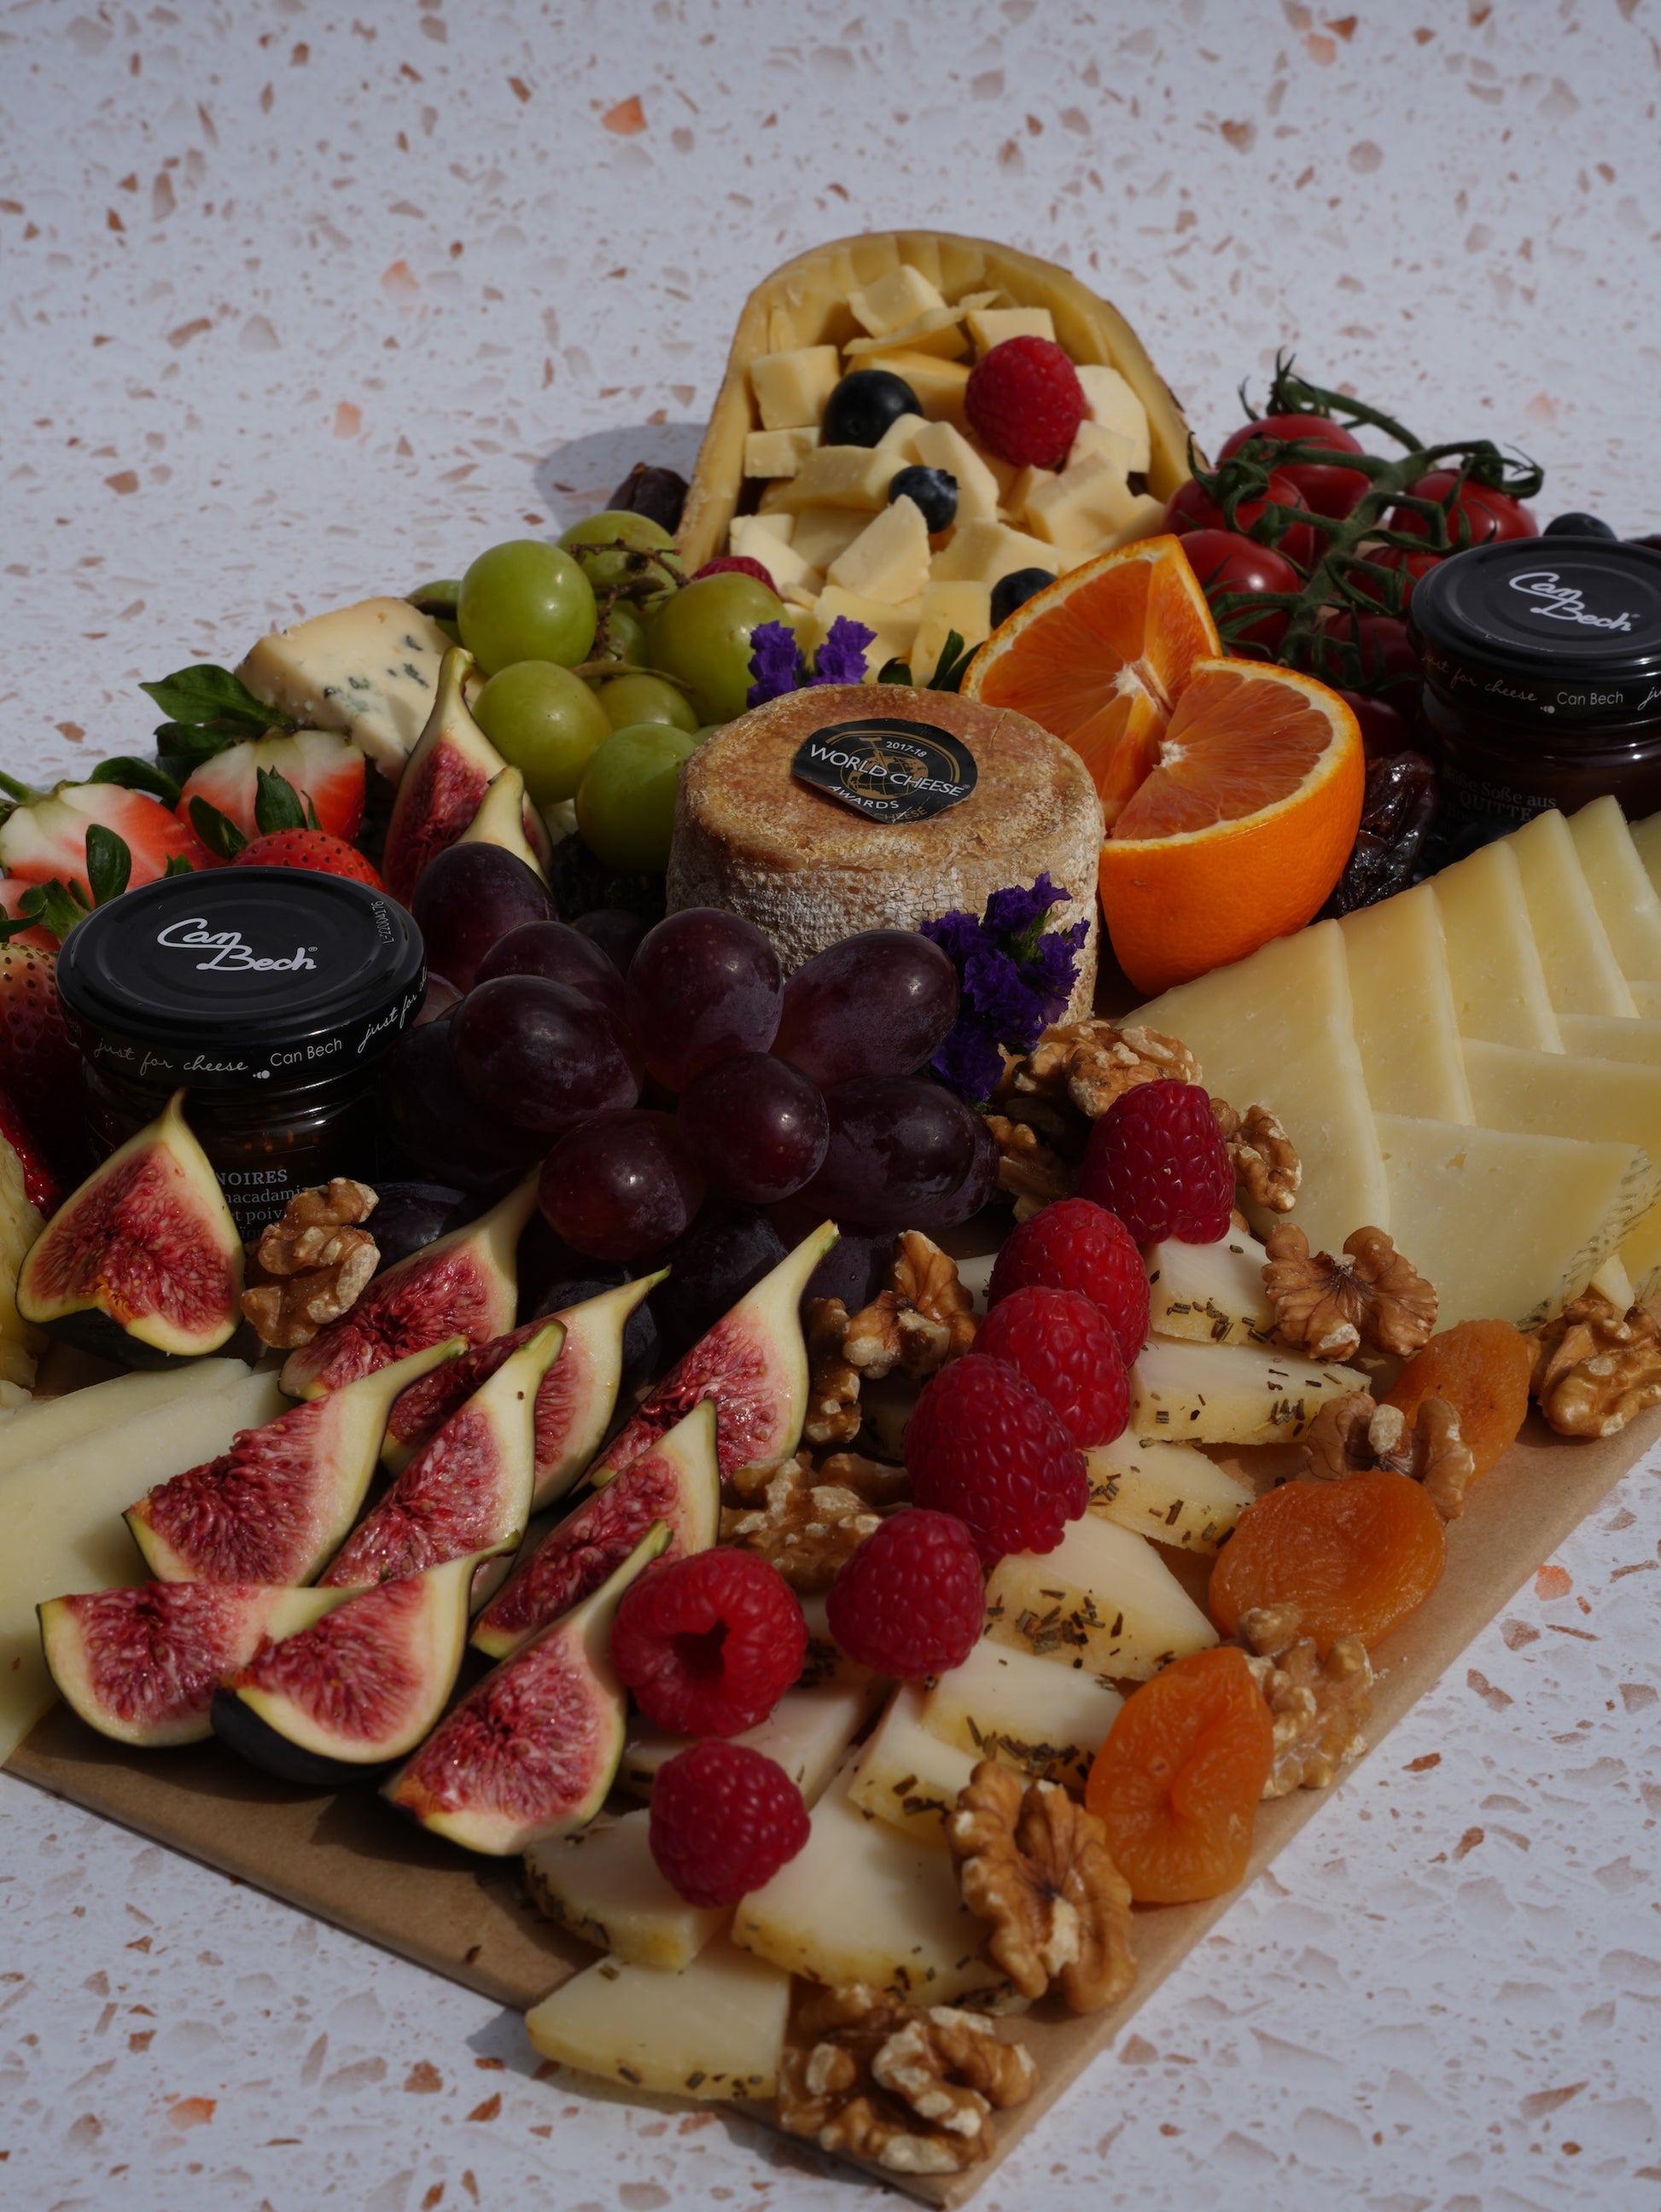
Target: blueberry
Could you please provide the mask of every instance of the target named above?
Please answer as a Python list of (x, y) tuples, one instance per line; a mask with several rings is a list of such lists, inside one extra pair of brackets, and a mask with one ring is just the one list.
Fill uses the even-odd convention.
[(950, 528), (957, 515), (958, 487), (956, 477), (946, 470), (912, 465), (900, 470), (889, 483), (887, 499), (890, 505), (901, 497), (910, 499), (922, 512), (928, 531), (932, 533)]
[(1049, 570), (1036, 566), (1012, 572), (1001, 578), (993, 588), (990, 604), (990, 618), (995, 628), (1007, 619), (1019, 605), (1056, 580)]
[(1599, 518), (1585, 513), (1570, 512), (1555, 516), (1545, 526), (1543, 534), (1615, 539), (1617, 534), (1613, 528)]
[(892, 423), (905, 415), (923, 412), (912, 388), (893, 373), (878, 369), (860, 369), (844, 375), (835, 387), (826, 405), (822, 424), (822, 441), (826, 445), (875, 447)]

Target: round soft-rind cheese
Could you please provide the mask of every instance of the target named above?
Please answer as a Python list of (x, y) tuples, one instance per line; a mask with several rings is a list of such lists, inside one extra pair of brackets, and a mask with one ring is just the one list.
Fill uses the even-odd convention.
[[(1089, 926), (1067, 1016), (1075, 1019), (1091, 1012), (1097, 963), (1096, 878), (1104, 828), (1101, 804), (1081, 760), (1067, 744), (1023, 715), (946, 693), (854, 684), (811, 687), (777, 698), (711, 735), (691, 757), (683, 774), (666, 889), (669, 911), (709, 904), (751, 920), (772, 942), (787, 972), (851, 933), (879, 927), (913, 927), (953, 908), (981, 913), (994, 890), (1048, 873), (1072, 898), (1050, 910), (1052, 927), (1068, 927), (1082, 915)], [(794, 775), (792, 764), (802, 743), (826, 727), (880, 715), (934, 726), (964, 743), (974, 757), (977, 778), (970, 795), (928, 818), (905, 824), (871, 819)]]

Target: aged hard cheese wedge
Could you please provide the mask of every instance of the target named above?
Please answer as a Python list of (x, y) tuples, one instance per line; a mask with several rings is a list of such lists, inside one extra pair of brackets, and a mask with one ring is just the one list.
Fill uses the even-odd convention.
[(1389, 1228), (1385, 1179), (1360, 1054), (1356, 1045), (1343, 938), (1337, 922), (1324, 921), (1265, 945), (1245, 960), (1175, 988), (1141, 1009), (1131, 1019), (1185, 1042), (1198, 1056), (1207, 1087), (1244, 1110), (1256, 1103), (1275, 1111), (1293, 1138), (1304, 1170), (1296, 1215), (1314, 1248), (1338, 1251), (1345, 1237), (1363, 1224)]
[(1655, 1205), (1641, 1216), (1626, 1234), (1617, 1249), (1617, 1255), (1629, 1279), (1634, 1300), (1646, 1302), (1661, 1285), (1661, 1205)]
[(1517, 858), (1532, 931), (1555, 1012), (1631, 1016), (1638, 1011), (1597, 909), (1565, 817), (1555, 810), (1538, 815), (1506, 841)]
[(1435, 877), (1433, 885), (1443, 922), (1457, 1021), (1462, 1036), (1546, 1050), (1563, 1048), (1540, 956), (1535, 943), (1518, 859), (1509, 842), (1497, 842), (1482, 848)]
[(1061, 1668), (1028, 1651), (983, 1638), (962, 1665), (944, 1674), (923, 1696), (920, 1717), (925, 1730), (976, 1758), (994, 1757), (1019, 1771), (1081, 1787), (1093, 1758), (1123, 1702), (1119, 1693), (1086, 1669)]
[(1262, 1271), (1267, 1258), (1263, 1247), (1246, 1231), (1231, 1230), (1220, 1242), (1192, 1245), (1173, 1238), (1146, 1249), (1143, 1255), (1150, 1286), (1150, 1325), (1154, 1333), (1165, 1336), (1216, 1344), (1262, 1343), (1273, 1331), (1274, 1316), (1265, 1292)]
[[(785, 1692), (766, 1720), (733, 1739), (776, 1761), (798, 1787), (810, 1808), (818, 1799), (844, 1752), (881, 1700), (883, 1684), (861, 1668), (833, 1680)], [(635, 1796), (649, 1796), (659, 1768), (693, 1740), (655, 1729), (638, 1719), (632, 1726), (618, 1775), (618, 1787)]]
[[(1533, 1052), (1473, 1040), (1467, 1048), (1467, 1064), (1477, 1121), (1484, 1127), (1640, 1146), (1661, 1169), (1661, 1070), (1635, 1062)], [(1535, 1193), (1518, 1194), (1527, 1204), (1534, 1201)]]
[(219, 1356), (203, 1359), (173, 1369), (129, 1373), (55, 1398), (39, 1398), (0, 1421), (0, 1514), (3, 1514), (6, 1478), (64, 1449), (162, 1406), (181, 1407), (192, 1398), (220, 1391), (247, 1376), (245, 1362)]
[[(1068, 1012), (1074, 1018), (1091, 1009), (1096, 965), (1094, 883), (1103, 828), (1099, 800), (1075, 752), (1022, 716), (942, 693), (850, 685), (802, 690), (757, 709), (706, 739), (685, 766), (666, 884), (669, 910), (711, 904), (742, 914), (770, 936), (788, 972), (847, 934), (879, 927), (910, 927), (956, 907), (980, 910), (992, 890), (1013, 883), (1031, 883), (1041, 870), (1073, 893), (1073, 902), (1050, 910), (1056, 927), (1083, 919), (1090, 926)], [(830, 747), (835, 726), (880, 715), (934, 727), (969, 746), (977, 775), (970, 795), (922, 821), (897, 824), (868, 818), (791, 774), (797, 749), (812, 740)]]
[(916, 1683), (904, 1683), (895, 1692), (885, 1714), (860, 1756), (848, 1786), (852, 1802), (925, 1844), (945, 1847), (944, 1822), (971, 1776), (977, 1755), (928, 1730), (922, 1717), (927, 1692)]
[(641, 1966), (677, 1970), (690, 1965), (731, 1918), (727, 1909), (696, 1907), (683, 1899), (660, 1872), (649, 1850), (649, 1808), (641, 1808), (614, 1819), (603, 1815), (578, 1834), (534, 1844), (524, 1855), (525, 1885), (540, 1911), (571, 1932), (618, 1958)]
[(1661, 1067), (1661, 1019), (1652, 1018), (1628, 1019), (1611, 1016), (1562, 1015), (1559, 1020), (1564, 1047), (1568, 1054), (1591, 1058), (1631, 1061), (1647, 1066)]
[(1607, 794), (1584, 807), (1569, 818), (1568, 829), (1591, 896), (1615, 957), (1626, 978), (1661, 981), (1661, 900), (1651, 881), (1617, 799)]
[(1527, 1328), (1550, 1316), (1577, 1293), (1655, 1199), (1659, 1176), (1645, 1152), (1636, 1146), (1484, 1129), (1396, 1116), (1379, 1116), (1379, 1133), (1390, 1182), (1390, 1230), (1398, 1247), (1438, 1288), (1439, 1328), (1472, 1318), (1502, 1318)]
[(1313, 1422), (1322, 1406), (1334, 1397), (1366, 1387), (1364, 1376), (1343, 1365), (1317, 1364), (1284, 1351), (1250, 1345), (1210, 1345), (1151, 1337), (1130, 1370), (1130, 1407), (1126, 1432), (1141, 1442), (1256, 1444), (1293, 1443)]
[(1008, 1554), (993, 1571), (988, 1583), (988, 1637), (1060, 1666), (1133, 1680), (1150, 1679), (1171, 1657), (1208, 1647), (1217, 1641), (1216, 1631), (1149, 1543), (1114, 1522), (1088, 1514), (1069, 1526), (1059, 1547), (1046, 1554)]
[(236, 672), (255, 695), (304, 726), (345, 733), (390, 781), (396, 782), (427, 721), (435, 692), (440, 663), (451, 641), (430, 618), (401, 599), (375, 598), (317, 616), (259, 640)]
[(1152, 1540), (1201, 1553), (1214, 1553), (1255, 1494), (1250, 1486), (1190, 1444), (1141, 1443), (1127, 1433), (1109, 1445), (1094, 1448), (1085, 1455), (1091, 1493), (1090, 1510)]
[(1421, 1115), (1445, 1121), (1469, 1121), (1474, 1116), (1464, 1068), (1441, 914), (1432, 886), (1423, 883), (1375, 905), (1346, 915), (1341, 924), (1354, 1012), (1354, 1033), (1373, 1111)]
[(791, 2000), (789, 1974), (719, 1938), (676, 1973), (605, 1958), (569, 1980), (526, 2014), (526, 2027), (532, 2046), (545, 2057), (585, 2072), (622, 2081), (631, 2089), (725, 2100), (773, 2094)]
[(1658, 894), (1661, 896), (1661, 813), (1657, 813), (1629, 824), (1629, 831), (1639, 859)]

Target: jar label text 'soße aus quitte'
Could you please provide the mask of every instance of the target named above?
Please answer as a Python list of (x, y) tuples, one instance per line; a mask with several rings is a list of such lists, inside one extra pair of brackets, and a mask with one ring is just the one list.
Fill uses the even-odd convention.
[(909, 824), (938, 815), (967, 798), (976, 787), (977, 768), (973, 755), (963, 742), (937, 725), (897, 717), (870, 716), (828, 726), (806, 738), (797, 747), (792, 763), (792, 775), (868, 819), (889, 824)]

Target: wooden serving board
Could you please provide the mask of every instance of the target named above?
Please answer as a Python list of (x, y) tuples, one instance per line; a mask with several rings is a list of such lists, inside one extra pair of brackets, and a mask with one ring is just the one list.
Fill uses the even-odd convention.
[[(515, 1861), (478, 1860), (398, 1819), (374, 1794), (313, 1794), (265, 1778), (216, 1744), (150, 1754), (128, 1750), (94, 1734), (61, 1705), (46, 1716), (7, 1763), (8, 1771), (231, 1875), (515, 2009), (527, 2008), (595, 1955), (539, 1918), (526, 1902)], [(1447, 1572), (1428, 1602), (1382, 1648), (1369, 1741), (1375, 1745), (1661, 1434), (1661, 1408), (1606, 1442), (1575, 1443), (1554, 1437), (1535, 1416), (1502, 1462), (1473, 1487), (1466, 1515), (1451, 1527)], [(1000, 2154), (1023, 2138), (1229, 1907), (1233, 1893), (1212, 1901), (1137, 1912), (1138, 1985), (1113, 2011), (1077, 2020), (1041, 2006), (1021, 2026), (1039, 2067), (1040, 2087), (1027, 2105), (999, 2118)], [(1302, 1791), (1261, 1808), (1248, 1878), (1253, 1878), (1327, 1800), (1327, 1791)], [(928, 2203), (954, 2207), (970, 2197), (995, 2170), (990, 2164), (947, 2179), (880, 2178)]]

